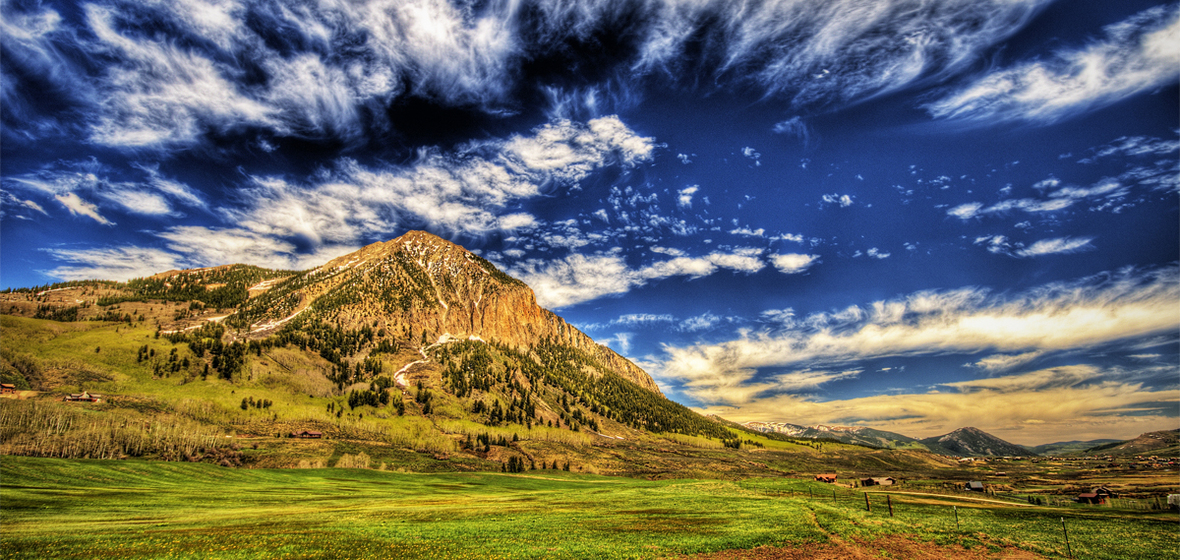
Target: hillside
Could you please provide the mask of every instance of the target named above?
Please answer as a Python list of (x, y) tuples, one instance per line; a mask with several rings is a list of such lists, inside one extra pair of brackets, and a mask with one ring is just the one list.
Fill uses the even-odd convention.
[[(0, 378), (28, 392), (0, 409), (0, 453), (60, 457), (136, 457), (217, 462), (230, 465), (287, 466), (330, 464), (359, 452), (416, 470), (474, 470), (572, 464), (572, 469), (657, 476), (769, 472), (815, 464), (818, 454), (858, 450), (831, 444), (820, 446), (769, 439), (707, 419), (664, 397), (644, 371), (537, 305), (531, 289), (463, 248), (428, 234), (415, 231), (391, 242), (378, 243), (305, 272), (272, 271), (241, 265), (163, 273), (130, 282), (73, 282), (1, 293)], [(940, 467), (940, 463), (918, 455), (891, 455), (890, 463)], [(98, 403), (62, 403), (63, 395), (85, 391), (102, 396)], [(305, 431), (321, 436), (305, 442), (288, 436)]]
[(964, 456), (1025, 456), (1035, 454), (1026, 448), (1005, 441), (973, 427), (964, 427), (950, 433), (920, 440), (924, 444), (930, 447), (933, 451), (951, 455)]
[(1180, 455), (1180, 429), (1144, 433), (1134, 439), (1127, 441), (1117, 441), (1095, 446), (1085, 449), (1085, 453), (1094, 454), (1128, 456), (1141, 455), (1166, 455), (1171, 456)]

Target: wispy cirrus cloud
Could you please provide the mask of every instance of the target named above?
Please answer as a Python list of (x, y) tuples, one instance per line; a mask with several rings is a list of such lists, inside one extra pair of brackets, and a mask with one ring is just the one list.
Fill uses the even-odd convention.
[[(820, 5), (800, 0), (776, 0), (736, 8), (724, 2), (663, 0), (621, 4), (602, 0), (491, 3), (476, 10), (460, 2), (429, 0), (298, 4), (186, 0), (178, 2), (99, 0), (83, 5), (81, 18), (65, 18), (50, 6), (6, 4), (4, 104), (24, 117), (6, 120), (6, 130), (34, 138), (85, 131), (93, 142), (117, 148), (166, 151), (188, 148), (223, 135), (254, 135), (338, 140), (350, 146), (371, 132), (388, 133), (397, 129), (387, 110), (408, 99), (423, 99), (448, 107), (473, 108), (495, 116), (519, 112), (536, 99), (550, 99), (550, 117), (587, 118), (622, 110), (638, 96), (636, 83), (654, 77), (693, 87), (752, 87), (804, 109), (850, 103), (958, 71), (991, 45), (1020, 29), (1048, 0), (950, 0), (912, 9), (910, 0), (838, 0)], [(54, 118), (67, 112), (43, 110), (31, 95), (49, 88), (61, 92), (76, 123)], [(610, 55), (576, 47), (603, 35), (620, 38)], [(800, 135), (798, 120), (779, 127)], [(586, 67), (600, 70), (586, 76), (571, 73)], [(576, 78), (585, 85), (560, 85)]]
[(926, 109), (936, 118), (987, 124), (1015, 120), (1046, 124), (1062, 120), (1083, 112), (1106, 106), (1126, 98), (1176, 81), (1176, 69), (1180, 64), (1180, 13), (1174, 5), (1151, 8), (1119, 23), (1105, 27), (1105, 38), (1079, 48), (1057, 51), (1051, 59), (1020, 64), (988, 74), (940, 100), (927, 105)]
[(1096, 248), (1092, 245), (1093, 237), (1070, 237), (1041, 239), (1027, 245), (1021, 242), (1012, 242), (1005, 236), (999, 235), (977, 237), (972, 244), (986, 247), (988, 251), (992, 253), (1024, 258), (1058, 254), (1067, 254), (1093, 250)]
[(697, 332), (711, 329), (723, 323), (730, 323), (740, 320), (733, 317), (723, 317), (707, 312), (702, 314), (682, 319), (670, 314), (626, 314), (605, 323), (596, 323), (579, 325), (582, 329), (590, 331), (598, 331), (616, 328), (647, 329), (661, 329), (679, 332)]
[(107, 226), (115, 223), (101, 213), (100, 207), (143, 216), (163, 218), (178, 216), (182, 207), (205, 208), (205, 202), (192, 188), (162, 175), (153, 167), (142, 165), (135, 166), (142, 174), (132, 180), (118, 180), (108, 177), (111, 170), (94, 159), (82, 161), (58, 162), (34, 173), (5, 178), (4, 184), (8, 190), (22, 191), (31, 195), (50, 196), (75, 215), (83, 215)]

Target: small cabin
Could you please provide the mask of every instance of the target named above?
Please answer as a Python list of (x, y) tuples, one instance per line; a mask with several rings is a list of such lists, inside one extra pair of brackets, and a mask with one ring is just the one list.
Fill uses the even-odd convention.
[(891, 477), (872, 477), (868, 478), (861, 479), (861, 486), (890, 486), (895, 484), (896, 480)]
[(829, 483), (834, 483), (838, 480), (838, 475), (834, 473), (825, 473), (821, 474), (815, 474), (815, 480), (820, 482)]
[(0, 383), (0, 394), (16, 394), (16, 387), (14, 384), (4, 383)]
[(984, 492), (985, 488), (983, 483), (979, 481), (971, 481), (965, 484), (965, 489), (969, 491)]
[(322, 432), (316, 431), (304, 430), (297, 432), (292, 432), (290, 436), (294, 438), (317, 439), (322, 438), (323, 436)]
[(1102, 505), (1106, 503), (1107, 496), (1098, 494), (1093, 492), (1083, 493), (1078, 495), (1075, 501), (1082, 504)]
[(62, 401), (69, 402), (91, 402), (96, 403), (101, 402), (101, 395), (93, 394), (85, 391), (79, 394), (69, 394), (64, 397)]

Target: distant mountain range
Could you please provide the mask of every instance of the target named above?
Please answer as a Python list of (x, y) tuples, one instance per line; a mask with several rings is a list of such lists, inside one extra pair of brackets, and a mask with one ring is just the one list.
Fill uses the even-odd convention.
[(1180, 455), (1180, 430), (1161, 431), (1146, 433), (1132, 440), (1100, 439), (1096, 440), (1059, 442), (1029, 447), (1011, 443), (973, 427), (960, 428), (949, 433), (920, 440), (896, 433), (864, 427), (857, 427), (822, 425), (805, 426), (781, 422), (750, 421), (742, 424), (745, 428), (765, 433), (778, 433), (792, 437), (823, 440), (891, 449), (926, 449), (934, 453), (950, 456), (1018, 456), (1041, 455), (1048, 456), (1086, 454), (1119, 455), (1142, 455), (1149, 454), (1171, 456)]

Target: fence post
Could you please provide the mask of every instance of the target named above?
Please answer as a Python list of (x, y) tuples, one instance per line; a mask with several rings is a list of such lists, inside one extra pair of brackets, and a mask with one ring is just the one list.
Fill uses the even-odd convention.
[(890, 517), (894, 517), (893, 510), (893, 509), (891, 501), (891, 497), (887, 495), (887, 503)]
[(957, 513), (957, 506), (953, 506), (954, 510), (954, 514), (956, 523), (956, 531), (960, 531), (959, 517)]
[(837, 498), (835, 489), (833, 487), (832, 494), (833, 502), (834, 504), (837, 503)]
[(814, 498), (813, 492), (811, 487), (808, 487), (809, 494), (809, 498), (811, 499), (815, 499)]
[(1067, 553), (1069, 558), (1073, 558), (1069, 540), (1068, 537), (1068, 532), (1063, 517), (1061, 517), (1061, 522), (1065, 538), (1065, 542), (1067, 546)]
[(864, 494), (866, 506), (866, 510), (871, 513), (871, 505), (868, 493), (866, 491)]

